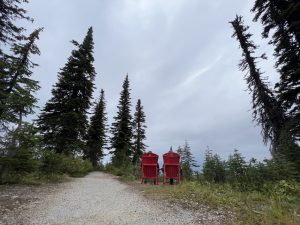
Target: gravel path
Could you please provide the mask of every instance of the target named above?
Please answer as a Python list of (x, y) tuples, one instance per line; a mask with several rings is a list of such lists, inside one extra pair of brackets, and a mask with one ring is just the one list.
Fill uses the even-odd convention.
[[(99, 172), (94, 172), (83, 178), (77, 178), (65, 183), (55, 186), (50, 190), (43, 190), (40, 194), (36, 193), (36, 201), (28, 201), (27, 208), (15, 214), (13, 220), (0, 220), (0, 224), (39, 225), (47, 224), (56, 225), (84, 225), (82, 224), (91, 225), (149, 225), (156, 224), (160, 225), (169, 224), (219, 224), (215, 217), (209, 218), (211, 215), (203, 215), (175, 206), (171, 207), (162, 202), (148, 199), (144, 197), (135, 189), (121, 182), (107, 174)], [(207, 223), (203, 223), (203, 216), (205, 216)]]

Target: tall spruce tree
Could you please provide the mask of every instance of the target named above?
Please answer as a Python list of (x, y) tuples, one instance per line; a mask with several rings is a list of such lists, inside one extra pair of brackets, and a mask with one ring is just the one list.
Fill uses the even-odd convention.
[[(282, 109), (280, 105), (274, 96), (272, 92), (263, 80), (262, 76), (262, 72), (257, 68), (256, 63), (256, 59), (260, 57), (254, 57), (253, 54), (258, 47), (250, 40), (251, 34), (247, 32), (248, 28), (247, 26), (244, 26), (241, 16), (236, 16), (236, 18), (234, 21), (230, 22), (234, 28), (234, 32), (233, 37), (236, 37), (240, 44), (240, 46), (243, 52), (243, 58), (240, 64), (240, 69), (243, 71), (248, 70), (248, 72), (245, 76), (245, 79), (248, 85), (248, 89), (252, 94), (253, 116), (257, 123), (261, 125), (262, 129), (262, 134), (265, 145), (269, 140), (271, 143), (271, 152), (274, 157), (279, 151), (279, 144), (280, 136), (285, 120), (284, 114)], [(260, 58), (266, 58), (263, 54)]]
[(3, 130), (8, 123), (19, 124), (20, 116), (23, 117), (33, 113), (33, 109), (37, 100), (34, 93), (40, 88), (38, 84), (39, 82), (30, 78), (32, 74), (32, 68), (38, 65), (31, 61), (30, 56), (33, 55), (39, 55), (40, 52), (35, 42), (39, 37), (39, 33), (40, 33), (42, 29), (38, 29), (33, 32), (29, 37), (24, 38), (25, 43), (21, 43), (21, 42), (13, 44), (12, 49), (13, 55), (5, 57), (6, 68), (2, 68), (0, 80), (1, 85), (0, 96), (0, 119), (1, 125), (0, 129)]
[(95, 168), (98, 164), (99, 166), (99, 161), (103, 158), (104, 154), (104, 149), (107, 143), (107, 120), (106, 105), (104, 91), (102, 88), (99, 101), (96, 105), (95, 110), (94, 108), (94, 113), (90, 120), (90, 125), (88, 130), (87, 139), (87, 148), (85, 153), (85, 157), (90, 159), (90, 160)]
[(129, 82), (128, 75), (127, 75), (123, 83), (123, 90), (121, 91), (117, 114), (114, 118), (115, 122), (112, 123), (111, 132), (112, 135), (111, 140), (111, 149), (110, 153), (112, 154), (112, 162), (115, 167), (122, 167), (126, 166), (130, 163), (132, 154), (132, 136), (133, 138), (132, 126), (131, 105)]
[(142, 100), (138, 99), (136, 107), (136, 111), (134, 115), (133, 126), (133, 158), (132, 160), (133, 164), (138, 164), (141, 156), (145, 150), (147, 146), (145, 145), (144, 140), (146, 140), (146, 137), (145, 130), (147, 127), (145, 124), (146, 120), (145, 119), (145, 114), (143, 110), (143, 106), (141, 105), (141, 101)]
[(36, 100), (33, 93), (39, 89), (38, 82), (30, 78), (32, 74), (32, 68), (37, 65), (30, 60), (31, 55), (40, 54), (39, 50), (35, 43), (39, 36), (39, 34), (42, 29), (37, 29), (28, 36), (24, 35), (25, 28), (18, 25), (18, 22), (23, 20), (32, 21), (32, 19), (26, 15), (26, 11), (20, 5), (29, 1), (18, 0), (14, 1), (8, 0), (3, 0), (0, 4), (0, 28), (1, 26), (0, 33), (0, 137), (4, 134), (8, 124), (12, 123), (13, 124), (19, 123), (20, 113), (23, 117), (33, 112), (32, 110)]
[(285, 126), (286, 133), (291, 133), (295, 140), (300, 141), (300, 63), (300, 2), (297, 0), (256, 0), (252, 10), (255, 14), (254, 21), (261, 20), (264, 28), (263, 35), (264, 38), (268, 38), (271, 31), (272, 35), (269, 42), (274, 45), (275, 49), (274, 54), (277, 60), (275, 66), (280, 74), (280, 80), (276, 85), (279, 101), (283, 107), (288, 120)]
[(185, 141), (185, 143), (182, 149), (181, 148), (176, 151), (179, 152), (181, 151), (181, 166), (183, 175), (185, 179), (192, 179), (193, 175), (193, 168), (198, 166), (194, 157), (191, 151), (191, 149), (187, 141)]
[(52, 90), (53, 97), (47, 102), (39, 118), (39, 123), (45, 144), (48, 148), (53, 149), (58, 153), (72, 154), (81, 153), (85, 145), (84, 141), (88, 124), (87, 117), (88, 110), (91, 105), (91, 99), (94, 87), (95, 70), (93, 64), (94, 60), (93, 53), (94, 44), (93, 39), (93, 30), (90, 26), (82, 44), (75, 41), (72, 41), (77, 50), (73, 50), (65, 66), (61, 70), (58, 75), (58, 81)]
[(37, 64), (31, 61), (31, 56), (40, 54), (36, 42), (42, 29), (37, 29), (28, 36), (24, 34), (26, 29), (17, 24), (22, 21), (33, 21), (26, 14), (26, 12), (20, 5), (28, 2), (19, 0), (14, 1), (8, 0), (4, 0), (0, 2), (0, 93), (0, 150), (1, 154), (0, 161), (0, 182), (5, 181), (10, 172), (19, 168), (23, 168), (17, 172), (30, 171), (35, 167), (33, 162), (35, 161), (33, 155), (34, 149), (34, 145), (29, 144), (28, 140), (36, 140), (36, 136), (32, 125), (23, 121), (26, 116), (33, 113), (37, 100), (34, 94), (40, 88), (37, 81), (31, 78), (32, 70)]
[[(1, 87), (0, 94), (0, 150), (5, 158), (3, 158), (5, 163), (0, 162), (0, 180), (5, 181), (10, 172), (14, 169), (14, 165), (21, 165), (25, 172), (29, 168), (34, 168), (30, 164), (34, 162), (33, 155), (33, 148), (29, 148), (22, 139), (24, 137), (35, 139), (35, 133), (29, 132), (27, 133), (29, 127), (34, 127), (28, 123), (24, 123), (23, 120), (27, 115), (34, 113), (34, 109), (36, 105), (37, 100), (34, 94), (40, 87), (38, 84), (39, 82), (30, 78), (32, 74), (32, 69), (37, 65), (30, 60), (31, 54), (40, 54), (39, 50), (35, 43), (41, 29), (35, 31), (28, 37), (24, 38), (25, 43), (21, 42), (13, 44), (12, 51), (14, 55), (7, 56), (6, 67), (0, 78)], [(8, 125), (13, 128), (8, 131)]]

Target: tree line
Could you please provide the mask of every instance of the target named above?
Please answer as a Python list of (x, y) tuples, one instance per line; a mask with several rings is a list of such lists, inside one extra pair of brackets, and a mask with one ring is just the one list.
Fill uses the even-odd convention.
[[(33, 69), (38, 65), (31, 60), (34, 55), (41, 55), (36, 42), (44, 28), (37, 28), (29, 34), (25, 28), (19, 25), (19, 21), (34, 22), (20, 4), (27, 4), (29, 0), (3, 0), (1, 4), (0, 31), (0, 160), (1, 182), (15, 173), (38, 171), (49, 173), (53, 171), (66, 172), (73, 174), (86, 172), (98, 166), (104, 156), (104, 150), (108, 149), (111, 156), (111, 166), (122, 169), (138, 165), (141, 154), (145, 151), (146, 127), (145, 113), (140, 98), (136, 104), (135, 111), (132, 115), (131, 91), (128, 74), (123, 83), (116, 115), (112, 124), (108, 126), (106, 107), (105, 92), (101, 90), (98, 100), (93, 104), (94, 83), (96, 75), (93, 53), (94, 46), (92, 26), (88, 30), (83, 42), (72, 41), (74, 48), (64, 67), (58, 73), (58, 80), (52, 90), (52, 97), (47, 102), (36, 120), (32, 122), (27, 122), (26, 117), (35, 113), (37, 106), (36, 92), (40, 89), (38, 80), (32, 79)], [(296, 0), (256, 0), (252, 9), (255, 23), (260, 21), (263, 27), (262, 38), (269, 39), (269, 44), (274, 47), (275, 67), (280, 75), (279, 80), (272, 89), (257, 64), (258, 60), (267, 60), (266, 54), (259, 56), (254, 55), (258, 47), (251, 39), (252, 35), (244, 24), (242, 16), (237, 16), (231, 23), (234, 31), (233, 35), (237, 40), (242, 51), (242, 59), (239, 65), (241, 70), (246, 72), (245, 77), (249, 91), (252, 95), (253, 118), (261, 127), (261, 133), (265, 144), (270, 143), (270, 149), (275, 164), (280, 165), (285, 162), (297, 171), (300, 171), (300, 49), (300, 27), (299, 23), (300, 3)], [(182, 167), (188, 177), (193, 175), (192, 169), (196, 165), (187, 142), (183, 148), (179, 147), (178, 151), (182, 156)], [(222, 174), (222, 165), (217, 157), (209, 156), (205, 162), (214, 159), (217, 166), (213, 167), (218, 177), (211, 180), (226, 180)]]
[(110, 150), (113, 165), (119, 168), (127, 164), (134, 164), (138, 163), (140, 156), (145, 150), (146, 146), (144, 142), (146, 138), (145, 131), (145, 115), (140, 98), (137, 102), (135, 114), (131, 116), (131, 103), (129, 78), (127, 74), (123, 84), (118, 107), (118, 111), (109, 130), (107, 119), (105, 92), (101, 89), (99, 98), (96, 103), (92, 103), (95, 86), (94, 82), (96, 74), (93, 54), (94, 44), (92, 27), (89, 28), (84, 40), (80, 43), (74, 40), (70, 42), (75, 46), (65, 65), (58, 73), (58, 80), (52, 90), (52, 97), (46, 103), (37, 119), (32, 122), (27, 122), (25, 117), (34, 113), (37, 106), (36, 92), (40, 89), (39, 82), (31, 78), (33, 68), (39, 66), (31, 60), (32, 56), (41, 54), (36, 42), (44, 28), (38, 28), (27, 36), (25, 28), (17, 25), (17, 21), (33, 21), (22, 7), (21, 3), (29, 3), (21, 0), (14, 1), (6, 0), (1, 3), (1, 12), (0, 23), (2, 27), (0, 31), (0, 76), (0, 154), (1, 183), (9, 180), (10, 174), (40, 170), (51, 172), (61, 168), (61, 172), (77, 170), (70, 165), (77, 165), (79, 170), (81, 166), (91, 170), (91, 165), (95, 168), (99, 167), (106, 148)]

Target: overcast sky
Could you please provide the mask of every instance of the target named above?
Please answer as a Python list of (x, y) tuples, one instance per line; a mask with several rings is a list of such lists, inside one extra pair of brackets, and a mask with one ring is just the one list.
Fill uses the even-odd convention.
[[(251, 97), (246, 90), (247, 86), (237, 65), (242, 56), (236, 40), (231, 38), (232, 29), (228, 21), (233, 20), (236, 14), (245, 16), (245, 22), (251, 26), (251, 32), (255, 33), (254, 39), (272, 60), (272, 50), (266, 46), (267, 41), (260, 38), (261, 26), (251, 21), (253, 14), (249, 13), (254, 1), (227, 0), (122, 0), (31, 0), (27, 7), (30, 16), (36, 20), (33, 24), (25, 24), (29, 31), (37, 27), (45, 27), (38, 43), (42, 56), (33, 59), (41, 66), (35, 69), (35, 78), (40, 81), (42, 89), (38, 92), (39, 106), (43, 107), (45, 103), (51, 96), (51, 90), (57, 79), (57, 72), (63, 67), (74, 48), (70, 42), (73, 38), (81, 43), (89, 27), (93, 25), (95, 46), (94, 52), (95, 60), (94, 64), (97, 73), (95, 97), (98, 97), (101, 87), (105, 90), (110, 125), (115, 115), (123, 80), (128, 72), (130, 81), (133, 110), (139, 97), (142, 102), (146, 114), (147, 126), (147, 141), (148, 149), (160, 155), (168, 150), (171, 145), (176, 148), (187, 139), (197, 160), (201, 162), (207, 145), (224, 159), (237, 148), (247, 159), (254, 157), (261, 160), (270, 157), (268, 146), (264, 146), (259, 129), (252, 121), (251, 108)], [(263, 69), (270, 78), (271, 85), (279, 78), (274, 71), (271, 60), (263, 63)]]

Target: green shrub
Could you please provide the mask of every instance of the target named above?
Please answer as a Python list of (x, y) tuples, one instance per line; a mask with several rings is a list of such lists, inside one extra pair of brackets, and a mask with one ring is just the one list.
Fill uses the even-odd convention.
[(30, 151), (26, 149), (18, 149), (13, 157), (9, 158), (9, 157), (0, 156), (0, 183), (18, 183), (18, 182), (22, 177), (28, 173), (32, 173), (37, 171), (39, 167), (40, 163), (39, 160), (35, 159), (33, 153)]
[(239, 152), (235, 149), (234, 154), (230, 155), (228, 160), (224, 162), (220, 160), (222, 159), (216, 154), (213, 155), (211, 151), (207, 150), (205, 155), (205, 159), (203, 167), (203, 174), (198, 176), (199, 179), (203, 179), (207, 181), (217, 183), (221, 183), (225, 182), (229, 184), (236, 189), (243, 191), (265, 191), (267, 186), (270, 184), (278, 183), (279, 181), (284, 180), (291, 182), (295, 180), (299, 180), (300, 176), (299, 171), (296, 170), (294, 164), (287, 160), (283, 157), (279, 157), (269, 160), (265, 160), (262, 162), (252, 159), (248, 162), (246, 162)]
[(36, 159), (31, 151), (26, 149), (19, 149), (16, 154), (12, 159), (12, 164), (13, 170), (18, 172), (21, 173), (30, 173), (36, 171), (37, 171), (38, 168), (40, 164), (40, 162)]
[(104, 170), (105, 172), (110, 173), (117, 176), (125, 178), (125, 180), (135, 180), (140, 178), (140, 166), (135, 166), (131, 164), (129, 164), (126, 166), (125, 166), (119, 168), (115, 167), (112, 163), (109, 163), (105, 165)]
[(70, 175), (71, 176), (78, 177), (86, 175), (89, 172), (93, 170), (92, 164), (87, 160), (84, 160), (80, 158), (76, 158), (72, 156), (67, 156), (63, 154), (58, 154), (50, 152), (46, 152), (42, 158), (42, 164), (41, 168), (42, 172), (46, 173), (47, 174), (61, 174), (65, 173)]
[(76, 177), (80, 177), (85, 175), (93, 170), (93, 167), (90, 161), (88, 160), (84, 160), (80, 158), (66, 157), (66, 156), (64, 157), (65, 173), (67, 173), (71, 176)]
[(45, 152), (43, 156), (41, 160), (42, 160), (41, 171), (47, 174), (52, 174), (56, 173), (61, 174), (65, 172), (64, 157), (62, 154), (56, 154), (52, 152)]
[(225, 182), (225, 164), (221, 159), (219, 155), (215, 154), (213, 155), (211, 150), (209, 149), (207, 149), (205, 155), (205, 159), (203, 167), (203, 175), (204, 179), (210, 182), (222, 183)]

